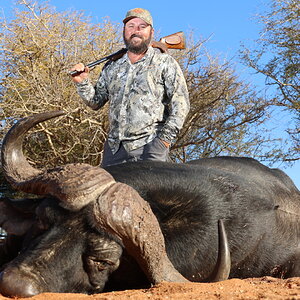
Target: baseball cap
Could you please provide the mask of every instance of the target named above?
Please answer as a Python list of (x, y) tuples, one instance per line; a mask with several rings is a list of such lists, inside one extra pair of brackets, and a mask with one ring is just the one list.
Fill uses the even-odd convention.
[(131, 19), (136, 17), (141, 19), (145, 21), (145, 22), (153, 27), (153, 22), (152, 17), (149, 11), (145, 9), (141, 8), (135, 8), (133, 9), (132, 9), (127, 12), (125, 17), (123, 21), (124, 24)]

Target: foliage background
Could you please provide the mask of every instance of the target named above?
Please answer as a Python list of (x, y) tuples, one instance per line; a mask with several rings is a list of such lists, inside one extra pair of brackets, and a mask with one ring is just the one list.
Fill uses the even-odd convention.
[[(99, 112), (94, 112), (84, 106), (76, 94), (74, 87), (68, 76), (67, 71), (71, 65), (79, 61), (89, 62), (111, 53), (121, 47), (120, 24), (114, 23), (108, 18), (97, 23), (80, 11), (58, 11), (46, 3), (29, 1), (20, 1), (13, 21), (2, 19), (1, 40), (1, 106), (3, 115), (2, 119), (7, 121), (1, 125), (10, 125), (14, 120), (29, 114), (52, 109), (64, 109), (68, 112), (67, 117), (40, 126), (28, 140), (30, 146), (26, 148), (31, 159), (39, 165), (64, 163), (74, 161), (85, 161), (97, 165), (101, 158), (102, 146), (107, 130), (106, 107)], [(299, 152), (291, 152), (286, 141), (277, 138), (266, 124), (272, 113), (277, 100), (276, 95), (269, 96), (265, 91), (261, 91), (238, 75), (235, 69), (235, 63), (232, 59), (224, 60), (206, 48), (210, 38), (198, 38), (191, 32), (187, 32), (188, 50), (173, 53), (181, 64), (188, 80), (192, 106), (190, 114), (177, 142), (172, 149), (173, 159), (182, 161), (205, 156), (224, 155), (237, 155), (252, 156), (264, 162), (272, 163), (296, 159)], [(95, 81), (102, 66), (92, 72)], [(3, 126), (2, 134), (6, 133), (7, 127)]]

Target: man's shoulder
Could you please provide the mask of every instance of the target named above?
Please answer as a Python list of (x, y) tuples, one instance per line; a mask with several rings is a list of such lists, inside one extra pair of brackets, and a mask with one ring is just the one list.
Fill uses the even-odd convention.
[(116, 59), (110, 60), (108, 60), (105, 65), (106, 66), (113, 66), (117, 65), (122, 64), (125, 62), (126, 62), (126, 54), (123, 55), (123, 56)]
[(123, 57), (117, 58), (119, 59), (112, 60), (108, 60), (103, 67), (102, 71), (110, 72), (114, 70), (119, 68), (119, 66), (123, 65), (126, 61), (126, 59), (124, 55)]
[(177, 62), (174, 57), (170, 54), (166, 52), (162, 52), (158, 49), (157, 48), (153, 48), (153, 59), (158, 62), (163, 63), (172, 64), (177, 63)]

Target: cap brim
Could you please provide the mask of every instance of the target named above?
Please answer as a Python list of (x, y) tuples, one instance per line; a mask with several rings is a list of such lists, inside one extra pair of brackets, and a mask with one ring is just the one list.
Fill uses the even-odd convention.
[(130, 20), (137, 17), (133, 16), (130, 16), (130, 17), (125, 18), (123, 21), (124, 24)]

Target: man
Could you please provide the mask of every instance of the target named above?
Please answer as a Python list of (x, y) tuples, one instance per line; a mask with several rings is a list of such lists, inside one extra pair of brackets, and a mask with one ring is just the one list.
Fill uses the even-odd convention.
[[(148, 10), (138, 8), (129, 10), (124, 20), (124, 41), (128, 50), (126, 55), (115, 61), (107, 62), (94, 88), (88, 80), (88, 69), (82, 64), (75, 65), (73, 69), (81, 73), (73, 77), (79, 93), (87, 105), (94, 109), (99, 109), (110, 100), (110, 131), (104, 148), (103, 167), (128, 161), (147, 160), (167, 160), (170, 145), (174, 140), (184, 121), (189, 109), (188, 93), (185, 81), (179, 66), (173, 58), (166, 54), (157, 53), (150, 45), (153, 37), (153, 27), (152, 18)], [(157, 220), (148, 203), (138, 195), (136, 191), (128, 185), (117, 183), (105, 189), (105, 195), (99, 196), (93, 207), (92, 215), (94, 226), (102, 228), (117, 235), (130, 255), (135, 258), (151, 283), (157, 283), (165, 281), (183, 282), (187, 280), (174, 268), (166, 253), (164, 238)], [(103, 170), (105, 179), (109, 174)]]
[(106, 102), (110, 101), (109, 117), (110, 121), (110, 129), (107, 140), (104, 146), (104, 153), (102, 163), (102, 167), (128, 161), (149, 160), (167, 161), (170, 148), (183, 124), (189, 110), (189, 103), (187, 87), (183, 74), (177, 62), (170, 55), (156, 51), (151, 46), (154, 32), (152, 18), (149, 11), (141, 8), (136, 8), (127, 12), (124, 22), (123, 37), (128, 52), (123, 57), (115, 61), (109, 61), (104, 67), (95, 87), (90, 82), (88, 78), (89, 69), (82, 64), (77, 64), (71, 69), (82, 73), (73, 77), (79, 94), (87, 105), (96, 110), (101, 108)]

